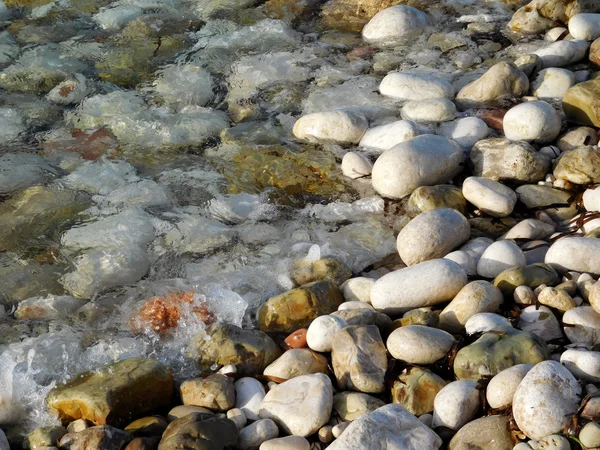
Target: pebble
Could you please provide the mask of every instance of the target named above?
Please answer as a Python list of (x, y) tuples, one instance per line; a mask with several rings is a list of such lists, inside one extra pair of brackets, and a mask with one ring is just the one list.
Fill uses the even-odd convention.
[(451, 261), (443, 259), (434, 259), (403, 269), (397, 270), (385, 275), (375, 282), (371, 291), (371, 299), (373, 307), (388, 314), (399, 314), (417, 308), (439, 304), (452, 299), (467, 283), (467, 274), (461, 269), (459, 265)]
[(490, 132), (489, 128), (484, 121), (476, 117), (466, 117), (447, 122), (441, 123), (438, 130), (439, 134), (449, 139), (453, 140), (462, 148), (467, 151), (469, 150), (479, 141), (486, 138)]
[(420, 134), (418, 126), (414, 122), (407, 120), (401, 120), (387, 124), (374, 127), (367, 130), (359, 142), (359, 147), (379, 154), (391, 148), (400, 143), (408, 140)]
[(502, 238), (505, 239), (523, 239), (532, 240), (545, 239), (556, 231), (556, 226), (534, 219), (525, 219), (509, 230)]
[(237, 408), (233, 408), (228, 411), (227, 410), (226, 417), (230, 420), (231, 420), (235, 423), (238, 430), (241, 430), (246, 425), (247, 421), (247, 419), (245, 415), (241, 409)]
[(555, 361), (543, 361), (534, 366), (523, 379), (516, 390), (513, 400), (513, 416), (521, 431), (530, 438), (539, 440), (551, 434), (560, 432), (570, 422), (570, 415), (576, 412), (580, 401), (581, 389), (577, 381), (568, 370)]
[(481, 407), (479, 392), (477, 383), (473, 381), (460, 380), (451, 382), (439, 391), (434, 400), (434, 407), (432, 427), (443, 426), (452, 430), (458, 430), (473, 419)]
[(570, 41), (562, 40), (553, 43), (536, 51), (532, 52), (541, 58), (544, 68), (553, 67), (564, 67), (580, 61), (584, 58), (590, 45), (587, 41), (575, 40)]
[(538, 295), (538, 301), (542, 304), (553, 308), (563, 312), (567, 311), (572, 308), (577, 307), (570, 294), (564, 290), (560, 289), (556, 289), (552, 287), (545, 287)]
[(492, 244), (485, 250), (478, 263), (477, 268), (478, 274), (485, 278), (494, 278), (508, 268), (526, 266), (526, 259), (521, 249), (511, 241), (503, 240)]
[(554, 27), (546, 32), (545, 37), (544, 35), (544, 40), (550, 42), (555, 42), (559, 40), (567, 34), (568, 34), (568, 29), (563, 27)]
[(428, 75), (422, 75), (403, 72), (392, 72), (385, 76), (381, 82), (379, 90), (382, 95), (387, 96), (399, 101), (415, 101), (441, 98), (454, 99), (455, 91), (450, 82), (443, 79)]
[(424, 261), (440, 258), (467, 241), (470, 235), (471, 228), (467, 219), (459, 212), (454, 209), (446, 208), (441, 208), (421, 213), (410, 221), (399, 233), (397, 239), (397, 248), (402, 261), (409, 266), (413, 266)]
[(512, 189), (496, 181), (487, 178), (477, 177), (468, 177), (463, 183), (462, 192), (465, 198), (483, 212), (495, 217), (505, 217), (511, 214), (517, 202), (517, 195)]
[(332, 434), (335, 439), (339, 438), (341, 435), (352, 422), (346, 421), (333, 426), (332, 430)]
[(456, 107), (452, 101), (445, 98), (435, 98), (437, 99), (415, 100), (406, 103), (401, 110), (401, 115), (403, 119), (413, 121), (418, 123), (423, 122), (447, 122), (455, 119), (457, 115)]
[(598, 134), (593, 128), (587, 127), (578, 127), (567, 132), (561, 136), (559, 138), (556, 143), (562, 153), (582, 146), (595, 145), (598, 143)]
[(356, 277), (347, 280), (340, 286), (343, 295), (346, 302), (355, 301), (360, 301), (370, 305), (370, 292), (375, 281), (374, 279), (365, 277)]
[(538, 73), (536, 78), (532, 83), (532, 94), (541, 99), (562, 99), (568, 89), (575, 84), (575, 78), (574, 73), (568, 70), (559, 68), (548, 68), (542, 70)]
[(225, 375), (219, 374), (215, 374), (204, 378), (189, 379), (182, 383), (180, 389), (182, 401), (184, 405), (200, 406), (218, 412), (226, 411), (234, 407), (235, 403), (235, 395), (234, 386), (231, 378)]
[(534, 366), (530, 364), (517, 364), (498, 373), (491, 379), (487, 387), (486, 394), (486, 398), (488, 403), (491, 408), (504, 408), (512, 404), (514, 394), (518, 386), (525, 376)]
[(565, 334), (571, 343), (593, 346), (600, 343), (600, 315), (590, 306), (581, 306), (571, 309), (564, 314), (562, 320), (564, 327)]
[(551, 450), (571, 450), (570, 441), (565, 437), (561, 435), (557, 434), (553, 434), (537, 441), (530, 440), (529, 443), (530, 447), (535, 450), (542, 450), (546, 449)]
[(4, 432), (0, 428), (0, 450), (10, 450), (10, 446), (7, 438)]
[(347, 301), (343, 303), (338, 307), (338, 311), (354, 310), (361, 309), (373, 310), (374, 309), (370, 304), (360, 301)]
[(313, 320), (309, 326), (306, 336), (308, 346), (313, 350), (319, 352), (331, 352), (333, 339), (334, 335), (340, 330), (348, 325), (345, 320), (337, 316), (325, 315), (324, 316), (320, 316)]
[(260, 406), (265, 396), (265, 390), (263, 384), (254, 378), (248, 377), (244, 377), (237, 380), (234, 384), (236, 399), (235, 408), (241, 409), (248, 420), (258, 420)]
[(410, 325), (398, 328), (391, 333), (388, 338), (386, 343), (389, 353), (396, 359), (408, 362), (409, 364), (426, 365), (432, 364), (445, 356), (450, 350), (456, 341), (452, 335), (442, 330), (434, 328), (418, 325)]
[(325, 374), (314, 374), (296, 377), (277, 385), (268, 392), (260, 405), (260, 417), (274, 420), (286, 433), (305, 437), (311, 435), (328, 422), (331, 413), (333, 401), (333, 390), (330, 379)]
[(569, 32), (574, 39), (588, 41), (592, 41), (599, 37), (600, 37), (600, 14), (588, 13), (581, 13), (573, 16), (569, 21), (568, 26)]
[(289, 436), (266, 441), (261, 445), (259, 450), (310, 450), (310, 444), (304, 437), (298, 436)]
[(370, 44), (380, 46), (391, 46), (409, 43), (418, 37), (432, 23), (428, 15), (421, 11), (413, 7), (404, 5), (399, 5), (385, 9), (374, 16), (364, 27), (362, 31), (362, 36), (365, 41)]
[(589, 351), (585, 349), (580, 349), (575, 348), (571, 349), (567, 349), (560, 357), (560, 361), (577, 379), (596, 383), (600, 382), (600, 352), (593, 351)]
[(310, 142), (319, 143), (350, 144), (358, 144), (368, 127), (368, 122), (362, 114), (352, 111), (338, 110), (334, 111), (319, 112), (306, 115), (297, 120), (293, 128), (293, 133), (296, 138)]
[[(167, 415), (167, 419), (171, 422), (183, 417), (189, 414), (193, 413), (212, 414), (212, 411), (206, 408), (197, 406), (187, 405), (180, 405), (171, 409)], [(70, 431), (68, 432), (72, 433), (75, 431)]]
[(462, 331), (469, 318), (478, 313), (490, 312), (494, 313), (497, 312), (504, 299), (501, 291), (489, 282), (481, 280), (477, 280), (467, 284), (441, 312), (439, 318), (439, 327), (451, 333), (458, 333)]
[(551, 143), (558, 135), (561, 128), (561, 121), (560, 117), (554, 108), (549, 104), (545, 102), (536, 100), (520, 104), (510, 109), (504, 117), (504, 131), (507, 138), (514, 141), (524, 141), (533, 142), (538, 144)]
[(519, 328), (523, 330), (534, 334), (538, 336), (546, 342), (564, 337), (558, 320), (551, 310), (548, 307), (544, 306), (531, 305), (521, 310), (519, 317)]
[(353, 179), (366, 177), (370, 175), (372, 171), (373, 164), (364, 156), (358, 153), (353, 152), (349, 152), (344, 155), (341, 162), (342, 173), (346, 176)]
[(269, 419), (261, 419), (254, 422), (241, 430), (238, 437), (237, 446), (240, 450), (256, 450), (265, 442), (277, 438), (279, 434), (279, 430), (276, 423)]
[(332, 430), (332, 426), (327, 425), (319, 429), (319, 430), (317, 434), (320, 442), (325, 443), (330, 443), (334, 438)]
[(513, 298), (517, 304), (526, 305), (530, 305), (535, 304), (537, 298), (532, 289), (532, 288), (526, 285), (519, 285), (515, 290), (513, 294)]
[(401, 143), (383, 153), (375, 162), (372, 173), (372, 181), (374, 189), (382, 196), (392, 198), (401, 198), (411, 194), (418, 187), (438, 184), (451, 179), (460, 171), (460, 166), (463, 160), (463, 151), (457, 144), (441, 136), (429, 135), (421, 135)]
[(570, 270), (595, 274), (600, 274), (600, 258), (596, 258), (600, 251), (600, 239), (593, 239), (578, 237), (565, 237), (554, 242), (548, 251), (545, 258), (545, 262), (553, 267), (557, 272), (562, 273)]
[(263, 372), (264, 376), (280, 378), (284, 380), (290, 379), (298, 376), (317, 373), (328, 373), (328, 362), (324, 356), (316, 354), (309, 349), (303, 348), (301, 349), (291, 349), (285, 352), (277, 359), (265, 368)]
[(465, 330), (468, 335), (472, 335), (478, 333), (482, 333), (492, 331), (501, 331), (507, 328), (512, 328), (510, 321), (504, 317), (494, 313), (478, 313), (468, 319), (465, 325)]
[(302, 328), (295, 331), (288, 336), (284, 341), (288, 348), (305, 348), (308, 346), (306, 338), (307, 334), (307, 328)]
[(509, 421), (508, 417), (500, 415), (495, 415), (476, 419), (462, 427), (454, 436), (450, 442), (449, 446), (449, 450), (468, 450), (475, 449), (498, 450), (507, 450), (512, 448), (513, 442), (508, 423)]
[(583, 445), (587, 448), (591, 448), (600, 447), (600, 425), (596, 422), (589, 422), (583, 426), (578, 435), (579, 439)]

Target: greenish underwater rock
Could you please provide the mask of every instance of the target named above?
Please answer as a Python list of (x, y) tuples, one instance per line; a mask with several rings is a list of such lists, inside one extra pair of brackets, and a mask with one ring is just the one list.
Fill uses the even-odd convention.
[(451, 185), (437, 185), (435, 186), (423, 186), (419, 187), (410, 195), (407, 207), (407, 213), (412, 216), (431, 210), (443, 208), (452, 208), (457, 210), (464, 215), (467, 211), (467, 202), (462, 193), (461, 188)]

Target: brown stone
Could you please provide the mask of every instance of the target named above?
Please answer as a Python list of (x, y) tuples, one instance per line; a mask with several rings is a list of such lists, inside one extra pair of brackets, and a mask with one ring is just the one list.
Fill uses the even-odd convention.
[(577, 84), (569, 89), (565, 94), (563, 98), (562, 105), (565, 113), (568, 119), (574, 122), (596, 127), (600, 127), (600, 78), (597, 78)]
[(443, 379), (429, 370), (416, 367), (412, 367), (403, 371), (393, 385), (392, 390), (392, 401), (401, 405), (416, 416), (432, 412), (434, 399), (437, 394), (447, 383)]
[(483, 120), (489, 127), (499, 131), (503, 131), (503, 119), (506, 113), (506, 110), (500, 109), (495, 109), (491, 110), (487, 110), (482, 112), (478, 117)]
[(173, 393), (173, 374), (170, 368), (155, 360), (138, 357), (117, 362), (104, 367), (97, 372), (88, 372), (79, 375), (74, 379), (53, 389), (48, 395), (46, 400), (49, 408), (57, 413), (63, 421), (68, 422), (83, 418), (97, 425), (110, 424), (118, 426), (169, 404)]
[(190, 405), (204, 407), (217, 412), (227, 411), (235, 406), (235, 393), (232, 379), (225, 375), (219, 374), (214, 374), (203, 379), (197, 378), (184, 381), (180, 387), (181, 397), (184, 405)]
[(58, 447), (63, 450), (122, 450), (132, 440), (132, 436), (128, 433), (124, 431), (109, 425), (101, 425), (88, 428), (78, 433), (69, 433), (64, 435), (59, 442)]
[(166, 420), (159, 416), (151, 416), (145, 417), (136, 420), (125, 427), (125, 431), (130, 433), (136, 437), (144, 437), (161, 436), (168, 424)]
[(231, 448), (236, 444), (238, 437), (238, 429), (233, 421), (210, 414), (192, 413), (171, 422), (163, 434), (158, 450), (222, 450), (226, 448)]
[(302, 328), (297, 330), (292, 333), (286, 338), (284, 342), (290, 349), (300, 348), (304, 348), (308, 347), (306, 337), (307, 332), (307, 328)]
[(303, 258), (294, 262), (290, 275), (298, 287), (316, 281), (330, 280), (336, 284), (340, 285), (352, 276), (352, 271), (347, 265), (331, 258), (323, 258), (316, 261), (308, 262)]
[(133, 439), (125, 448), (125, 450), (157, 450), (160, 441), (160, 437), (156, 436), (157, 437), (144, 437), (146, 438), (138, 437)]
[(363, 59), (368, 59), (372, 58), (375, 52), (374, 47), (370, 46), (360, 46), (356, 47), (347, 54), (348, 61), (355, 61)]

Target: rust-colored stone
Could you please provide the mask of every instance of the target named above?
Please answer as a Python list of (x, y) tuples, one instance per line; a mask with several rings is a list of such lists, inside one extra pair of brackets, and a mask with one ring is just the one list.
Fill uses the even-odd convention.
[(368, 46), (359, 46), (350, 51), (347, 55), (348, 61), (354, 61), (362, 59), (368, 59), (372, 58), (375, 52), (374, 47)]
[(285, 339), (285, 343), (290, 349), (305, 348), (307, 347), (306, 335), (307, 333), (307, 328), (302, 328), (292, 333)]
[(492, 110), (488, 110), (481, 113), (480, 118), (490, 127), (496, 130), (503, 131), (503, 119), (506, 112), (505, 110), (496, 109)]

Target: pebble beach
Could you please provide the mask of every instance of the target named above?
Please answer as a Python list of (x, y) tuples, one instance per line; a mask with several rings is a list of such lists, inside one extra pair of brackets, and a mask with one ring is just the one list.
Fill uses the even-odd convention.
[(0, 0), (0, 450), (600, 450), (600, 0)]

